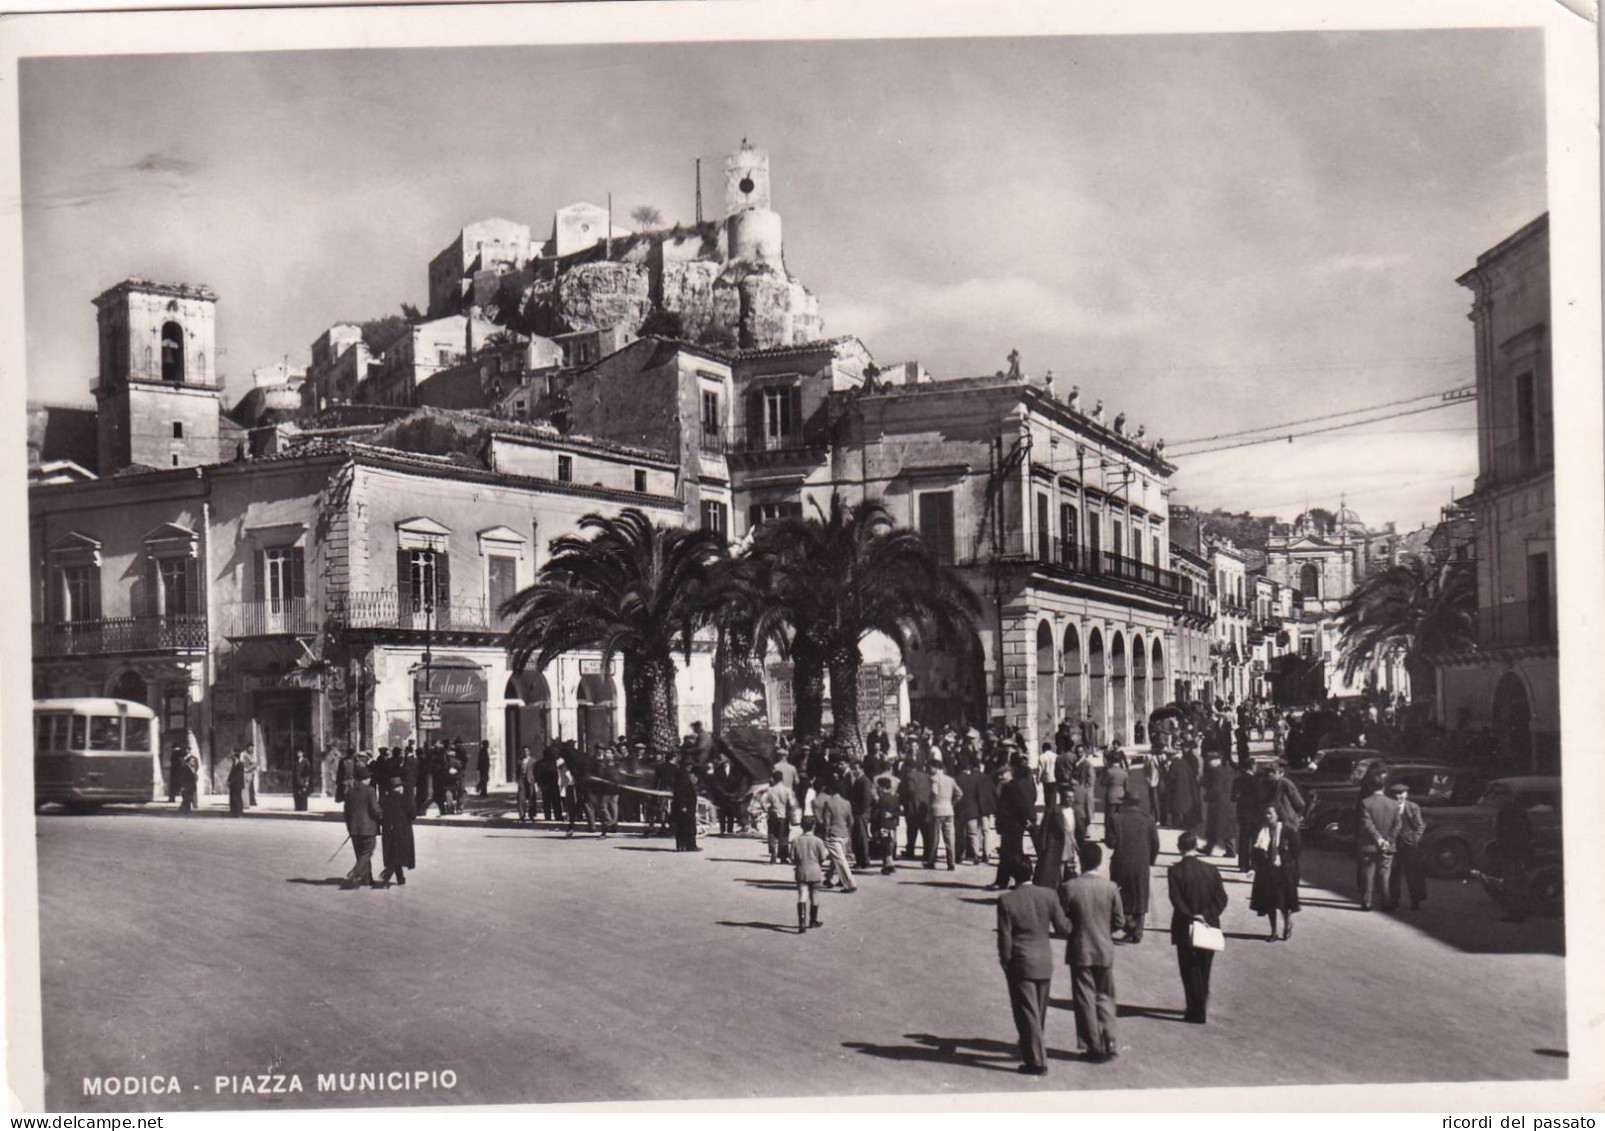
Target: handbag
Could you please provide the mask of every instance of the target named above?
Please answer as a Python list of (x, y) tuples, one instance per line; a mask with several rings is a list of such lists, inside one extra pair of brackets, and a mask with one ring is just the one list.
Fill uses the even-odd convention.
[(1190, 925), (1190, 942), (1193, 948), (1215, 952), (1224, 951), (1225, 937), (1221, 929), (1209, 925), (1203, 921), (1194, 920)]

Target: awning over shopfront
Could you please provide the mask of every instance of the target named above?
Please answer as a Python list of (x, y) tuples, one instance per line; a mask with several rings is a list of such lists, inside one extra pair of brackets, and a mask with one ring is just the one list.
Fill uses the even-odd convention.
[(483, 702), (487, 696), (487, 686), (482, 667), (470, 659), (457, 656), (442, 656), (432, 660), (426, 676), (421, 664), (413, 669), (415, 688), (419, 694), (431, 694), (439, 696), (442, 702)]

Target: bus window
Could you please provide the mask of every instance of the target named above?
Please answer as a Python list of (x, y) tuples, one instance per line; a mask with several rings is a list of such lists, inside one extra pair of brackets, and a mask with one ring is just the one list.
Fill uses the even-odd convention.
[(36, 716), (36, 733), (35, 746), (36, 750), (43, 751), (53, 748), (52, 744), (55, 716), (42, 714)]
[(122, 719), (118, 716), (92, 716), (90, 720), (89, 737), (89, 749), (96, 751), (116, 751), (122, 749)]
[(70, 749), (80, 751), (87, 748), (87, 719), (81, 715), (71, 716)]
[(125, 719), (126, 733), (124, 749), (131, 753), (145, 753), (150, 751), (151, 731), (151, 720), (137, 717), (130, 716)]

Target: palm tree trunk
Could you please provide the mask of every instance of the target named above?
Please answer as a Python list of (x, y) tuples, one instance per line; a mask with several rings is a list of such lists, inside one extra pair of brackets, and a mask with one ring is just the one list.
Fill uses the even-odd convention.
[(642, 742), (653, 752), (672, 753), (679, 748), (679, 740), (674, 660), (669, 657), (646, 658), (632, 657), (625, 665), (628, 734), (632, 743)]
[(714, 732), (717, 736), (732, 727), (749, 726), (766, 726), (767, 710), (762, 666), (754, 651), (750, 634), (742, 624), (720, 627), (715, 654), (715, 685)]
[(794, 715), (793, 724), (793, 736), (797, 739), (813, 738), (821, 734), (826, 665), (823, 650), (799, 637), (792, 645)]
[(850, 643), (839, 643), (831, 648), (829, 662), (834, 742), (856, 761), (863, 757), (864, 747), (859, 718), (858, 677), (862, 662), (857, 641)]

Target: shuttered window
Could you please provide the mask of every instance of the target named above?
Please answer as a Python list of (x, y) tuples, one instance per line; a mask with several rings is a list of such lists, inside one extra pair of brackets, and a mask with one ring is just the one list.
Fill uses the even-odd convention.
[(954, 500), (952, 492), (930, 492), (919, 495), (918, 529), (922, 539), (940, 563), (951, 566), (956, 560), (955, 543)]

